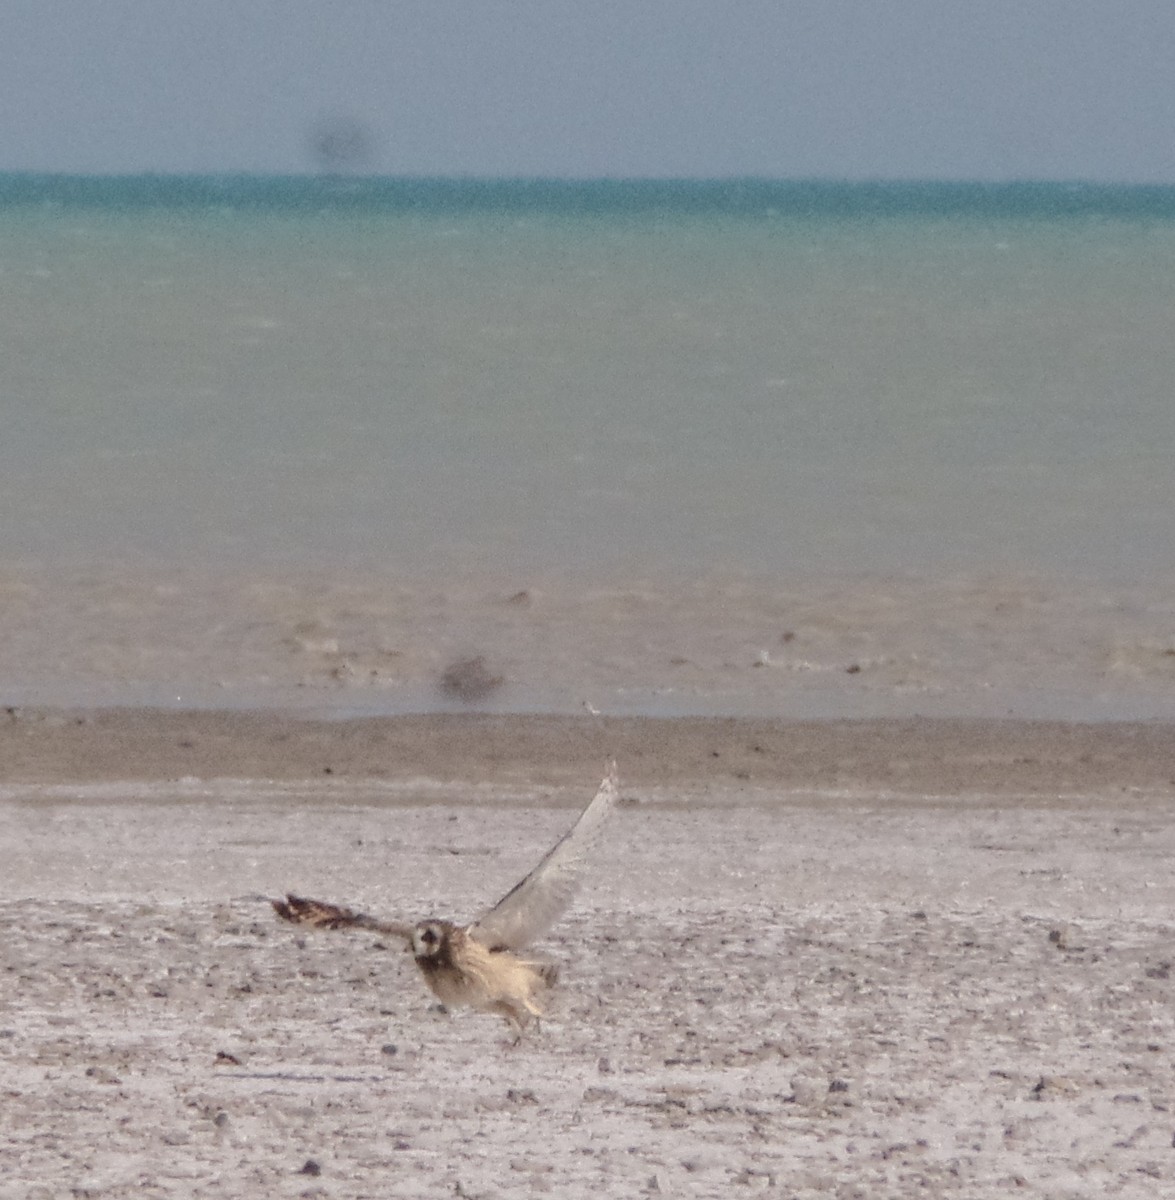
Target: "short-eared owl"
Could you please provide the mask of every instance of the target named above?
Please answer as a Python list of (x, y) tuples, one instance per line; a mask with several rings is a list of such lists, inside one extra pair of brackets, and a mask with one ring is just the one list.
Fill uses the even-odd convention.
[(329, 929), (355, 927), (405, 939), (427, 984), (446, 1006), (464, 1005), (501, 1014), (519, 1031), (541, 1014), (540, 997), (557, 978), (554, 966), (517, 955), (554, 925), (573, 897), (585, 862), (606, 817), (619, 796), (614, 762), (595, 796), (574, 825), (529, 874), (471, 925), (460, 926), (446, 920), (426, 919), (413, 925), (381, 920), (346, 907), (291, 895), (271, 902), (279, 916), (289, 921)]

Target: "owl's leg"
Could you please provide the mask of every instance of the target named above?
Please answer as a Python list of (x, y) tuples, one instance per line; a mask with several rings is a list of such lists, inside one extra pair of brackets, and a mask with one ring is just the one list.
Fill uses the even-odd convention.
[(513, 1036), (508, 1038), (503, 1044), (510, 1049), (516, 1047), (521, 1043), (525, 1027), (524, 1013), (515, 1005), (507, 1000), (498, 1000), (487, 1006), (487, 1011), (496, 1013), (505, 1020)]

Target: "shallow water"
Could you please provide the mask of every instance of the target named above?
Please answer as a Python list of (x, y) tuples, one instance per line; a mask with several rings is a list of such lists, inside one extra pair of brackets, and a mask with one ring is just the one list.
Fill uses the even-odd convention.
[[(168, 707), (288, 707), (335, 715), (460, 710), (788, 716), (980, 715), (1077, 719), (1175, 719), (1175, 594), (1169, 586), (1114, 588), (1087, 580), (1068, 589), (1036, 578), (907, 576), (792, 580), (718, 574), (635, 579), (521, 573), (456, 581), (321, 570), (206, 572), (125, 568), (97, 571), (21, 568), (0, 573), (0, 634), (6, 663), (0, 702), (12, 704), (150, 704)], [(491, 686), (467, 699), (442, 686), (448, 668), (480, 657)]]
[(876, 704), (1141, 715), (1168, 710), (1174, 624), (1165, 586), (1175, 574), (1171, 310), (1175, 294), (1175, 208), (1165, 193), (1068, 189), (853, 189), (646, 193), (600, 184), (536, 199), (525, 189), (488, 198), (473, 185), (401, 195), (310, 184), (184, 192), (180, 182), (66, 189), (60, 181), (27, 182), (0, 212), (0, 281), (7, 317), (0, 335), (0, 563), (12, 601), (3, 614), (6, 695), (232, 696), (265, 703), (334, 688), (326, 703), (398, 708), (445, 705), (435, 679), (454, 656), (483, 654), (508, 682), (484, 704), (564, 708), (584, 702), (641, 711), (872, 711)]

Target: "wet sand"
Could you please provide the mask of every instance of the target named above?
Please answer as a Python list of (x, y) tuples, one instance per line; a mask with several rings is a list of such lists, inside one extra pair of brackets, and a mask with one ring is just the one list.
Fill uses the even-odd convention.
[[(39, 711), (18, 711), (0, 722), (0, 886), (4, 947), (0, 980), (0, 1196), (286, 1195), (291, 1196), (725, 1194), (838, 1197), (1157, 1195), (1175, 1180), (1175, 1012), (1171, 1007), (1175, 738), (1167, 726), (908, 721), (797, 723), (454, 716), (331, 723), (265, 714)], [(289, 888), (351, 902), (388, 915), (472, 915), (507, 889), (572, 821), (610, 752), (620, 757), (624, 800), (579, 900), (545, 945), (564, 975), (543, 1029), (510, 1049), (496, 1017), (438, 1013), (404, 953), (370, 935), (314, 934), (277, 924), (263, 898)]]
[(1175, 580), (1164, 577), (1144, 584), (1006, 575), (765, 578), (719, 571), (692, 576), (584, 569), (577, 574), (477, 574), (451, 578), (420, 578), (360, 571), (239, 571), (107, 563), (85, 569), (0, 563), (0, 704), (69, 706), (295, 710), (314, 715), (380, 715), (464, 710), (463, 700), (444, 684), (454, 663), (482, 659), (486, 676), (502, 683), (477, 699), (478, 711), (580, 714), (593, 708), (610, 716), (710, 716), (811, 718), (933, 716), (1099, 721), (1163, 719), (1175, 723)]

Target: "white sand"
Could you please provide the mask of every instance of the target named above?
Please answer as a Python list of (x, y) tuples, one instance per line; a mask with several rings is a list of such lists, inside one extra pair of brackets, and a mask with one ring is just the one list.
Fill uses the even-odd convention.
[[(940, 795), (869, 783), (868, 772), (817, 790), (697, 772), (659, 788), (655, 763), (638, 763), (585, 892), (545, 947), (564, 967), (557, 1003), (541, 1031), (511, 1050), (495, 1017), (439, 1014), (404, 953), (367, 935), (311, 934), (277, 923), (261, 897), (289, 889), (359, 904), (386, 915), (468, 917), (509, 887), (568, 824), (597, 781), (549, 783), (549, 763), (526, 773), (488, 758), (485, 773), (442, 785), (405, 759), (401, 778), (170, 781), (127, 758), (132, 783), (80, 781), (72, 765), (0, 791), (0, 901), (5, 919), (0, 987), (0, 1197), (556, 1195), (746, 1194), (798, 1197), (1156, 1197), (1175, 1187), (1175, 1020), (1169, 976), (1175, 961), (1170, 787), (1105, 783), (999, 795), (948, 787)], [(999, 757), (999, 738), (988, 730), (987, 758)]]

